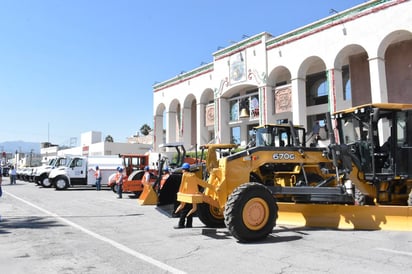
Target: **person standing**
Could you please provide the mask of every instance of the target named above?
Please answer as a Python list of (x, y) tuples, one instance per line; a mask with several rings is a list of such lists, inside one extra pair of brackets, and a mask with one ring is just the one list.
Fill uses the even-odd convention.
[[(175, 229), (187, 228), (191, 228), (192, 226), (193, 218), (193, 214), (190, 214), (191, 209), (192, 211), (193, 205), (190, 203), (183, 203), (185, 204), (180, 204), (184, 207), (181, 208), (180, 206), (176, 209), (175, 213), (181, 212), (180, 213), (179, 221), (177, 226), (174, 226)], [(187, 162), (182, 165), (182, 173), (189, 172), (190, 168), (190, 166)]]
[(144, 183), (149, 184), (150, 182), (150, 170), (149, 166), (145, 166), (144, 171), (145, 171), (142, 179), (142, 184), (146, 184)]
[(17, 174), (16, 170), (14, 166), (12, 166), (10, 170), (10, 184), (16, 184), (16, 180)]
[(116, 183), (118, 187), (117, 191), (118, 195), (117, 199), (122, 199), (122, 193), (123, 177), (123, 168), (119, 167), (117, 168), (118, 172), (116, 178)]
[(96, 179), (95, 186), (96, 184), (96, 190), (99, 191), (101, 190), (101, 182), (102, 178), (101, 176), (101, 172), (98, 165), (97, 167), (96, 165), (96, 170), (94, 175)]
[(160, 183), (159, 189), (163, 189), (162, 188), (166, 182), (167, 180), (170, 176), (170, 171), (168, 167), (164, 168), (162, 177)]

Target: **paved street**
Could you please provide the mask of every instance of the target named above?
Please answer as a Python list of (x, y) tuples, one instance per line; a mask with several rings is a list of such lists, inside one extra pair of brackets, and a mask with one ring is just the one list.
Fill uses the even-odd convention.
[(89, 188), (78, 188), (61, 191), (42, 188), (32, 183), (18, 181), (16, 185), (9, 185), (8, 177), (3, 177), (3, 195), (0, 199), (0, 273), (409, 273), (412, 268), (412, 233), (392, 231), (345, 231), (294, 227), (279, 223), (269, 238), (262, 242), (247, 244), (238, 243), (225, 229), (208, 229), (195, 217), (193, 229), (174, 230), (173, 226), (177, 224), (177, 219), (171, 218), (163, 211), (153, 206), (140, 206), (136, 199), (130, 198), (125, 194), (123, 199), (117, 199), (114, 193), (107, 189), (99, 192)]

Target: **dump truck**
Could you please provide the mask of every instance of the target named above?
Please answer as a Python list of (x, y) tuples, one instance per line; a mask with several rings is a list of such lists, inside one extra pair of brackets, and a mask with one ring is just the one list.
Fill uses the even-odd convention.
[[(263, 125), (255, 128), (255, 144), (242, 151), (220, 159), (217, 167), (211, 170), (207, 180), (203, 180), (190, 173), (183, 174), (177, 198), (182, 203), (191, 203), (200, 220), (208, 227), (221, 227), (226, 226), (234, 237), (242, 242), (255, 241), (266, 238), (272, 231), (278, 217), (280, 203), (286, 203), (297, 208), (303, 204), (335, 205), (353, 206), (353, 215), (360, 212), (355, 205), (367, 200), (376, 204), (400, 205), (405, 206), (411, 203), (411, 160), (409, 150), (412, 145), (412, 105), (390, 104), (368, 104), (336, 113), (332, 116), (327, 114), (327, 125), (330, 144), (327, 148), (305, 147), (305, 129), (294, 125)], [(378, 149), (379, 142), (385, 135), (392, 136), (387, 155)], [(311, 209), (307, 217), (322, 218), (322, 209)], [(364, 214), (373, 214), (373, 206)], [(344, 210), (338, 207), (333, 210)]]

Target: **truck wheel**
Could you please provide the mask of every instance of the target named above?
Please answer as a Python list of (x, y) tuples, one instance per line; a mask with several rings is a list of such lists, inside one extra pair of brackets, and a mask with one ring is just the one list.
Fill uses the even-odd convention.
[(41, 185), (46, 188), (50, 188), (52, 186), (51, 182), (48, 177), (42, 177), (41, 181), (40, 182)]
[(213, 228), (221, 228), (225, 227), (224, 218), (223, 212), (218, 208), (217, 208), (205, 203), (201, 203), (199, 204), (198, 205), (198, 217), (200, 221), (208, 227)]
[(111, 190), (115, 193), (117, 194), (118, 192), (118, 185), (117, 184), (113, 184), (111, 187)]
[(248, 242), (261, 240), (267, 237), (272, 231), (278, 216), (278, 209), (275, 198), (273, 197), (271, 193), (264, 185), (257, 183), (246, 183), (235, 189), (230, 195), (226, 204), (224, 212), (224, 220), (226, 225), (233, 236), (241, 242)]
[(66, 178), (62, 177), (57, 177), (55, 182), (55, 186), (56, 190), (63, 190), (67, 188), (68, 186), (68, 180)]

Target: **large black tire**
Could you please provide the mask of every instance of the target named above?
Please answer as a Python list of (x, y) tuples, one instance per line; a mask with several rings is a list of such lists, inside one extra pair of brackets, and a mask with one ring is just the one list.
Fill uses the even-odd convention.
[(117, 184), (113, 184), (112, 186), (111, 184), (111, 189), (116, 195), (118, 192), (118, 185)]
[(64, 190), (68, 188), (69, 184), (67, 178), (66, 178), (62, 176), (58, 176), (55, 180), (54, 184), (57, 191), (58, 190)]
[(49, 188), (53, 185), (52, 184), (48, 177), (46, 176), (42, 177), (40, 180), (40, 184), (45, 188)]
[(238, 187), (231, 193), (225, 206), (224, 215), (225, 224), (233, 236), (241, 242), (247, 242), (258, 241), (266, 238), (272, 231), (276, 223), (278, 215), (278, 208), (274, 197), (269, 190), (264, 185), (257, 183), (247, 183)]
[(200, 203), (202, 204), (198, 204), (198, 208), (197, 213), (199, 220), (208, 227), (211, 228), (221, 228), (225, 227), (224, 219), (224, 215), (222, 211), (219, 208), (213, 207), (211, 205), (204, 203)]

